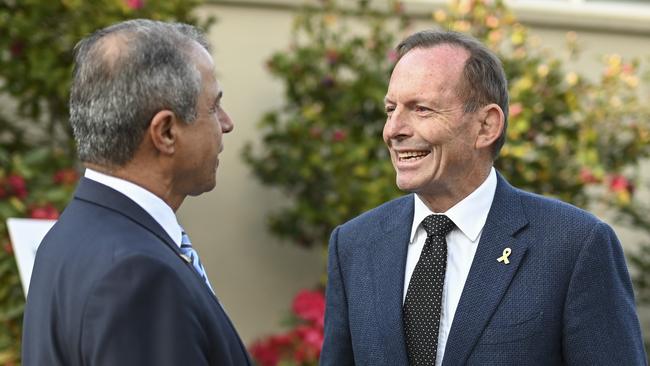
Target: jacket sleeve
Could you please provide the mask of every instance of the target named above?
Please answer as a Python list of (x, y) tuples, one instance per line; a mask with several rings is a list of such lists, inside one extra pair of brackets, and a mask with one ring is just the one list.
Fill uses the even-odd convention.
[(207, 351), (209, 346), (207, 337), (201, 326), (200, 315), (190, 297), (187, 289), (175, 272), (168, 265), (152, 257), (139, 255), (126, 258), (116, 263), (94, 286), (83, 310), (80, 347), (82, 351), (84, 364), (96, 366), (120, 365), (124, 366), (137, 365), (209, 365)]
[(348, 313), (348, 307), (344, 281), (341, 270), (338, 249), (338, 242), (339, 226), (333, 232), (329, 241), (328, 268), (328, 280), (326, 290), (326, 305), (324, 335), (324, 342), (321, 354), (320, 365), (325, 366), (334, 365), (339, 366), (354, 365), (354, 358), (350, 335)]
[(612, 229), (607, 225), (601, 222), (595, 225), (583, 246), (574, 267), (567, 294), (564, 312), (564, 327), (563, 348), (564, 358), (569, 365), (646, 365), (647, 363), (640, 327), (635, 307), (633, 290), (621, 246)]

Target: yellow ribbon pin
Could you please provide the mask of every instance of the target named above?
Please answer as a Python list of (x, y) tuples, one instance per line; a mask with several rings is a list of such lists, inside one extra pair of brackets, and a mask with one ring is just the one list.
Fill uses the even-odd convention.
[(511, 248), (505, 248), (503, 252), (503, 255), (497, 259), (498, 262), (502, 262), (505, 264), (509, 264), (510, 262), (508, 258), (511, 253)]

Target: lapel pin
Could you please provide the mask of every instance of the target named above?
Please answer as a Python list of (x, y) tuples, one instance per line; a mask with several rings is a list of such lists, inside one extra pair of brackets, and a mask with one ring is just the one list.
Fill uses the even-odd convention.
[(505, 248), (503, 251), (503, 255), (497, 259), (498, 262), (502, 262), (505, 264), (509, 264), (510, 262), (508, 258), (512, 251), (511, 252), (511, 248)]
[(191, 263), (192, 261), (191, 262), (191, 258), (188, 257), (188, 256), (184, 254), (180, 254), (181, 258), (187, 263)]

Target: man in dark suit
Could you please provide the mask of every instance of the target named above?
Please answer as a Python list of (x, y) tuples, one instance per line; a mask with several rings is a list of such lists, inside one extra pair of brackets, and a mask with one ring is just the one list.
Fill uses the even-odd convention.
[(385, 100), (387, 119), (383, 134), (396, 172), (399, 189), (415, 193), (388, 202), (336, 228), (330, 238), (325, 335), (321, 365), (643, 365), (647, 362), (635, 308), (633, 292), (621, 247), (612, 229), (594, 216), (573, 206), (513, 188), (492, 167), (505, 138), (508, 106), (507, 84), (501, 64), (494, 54), (474, 38), (451, 32), (425, 31), (409, 36), (397, 48), (400, 57), (393, 71)]
[(245, 347), (213, 291), (195, 251), (176, 219), (175, 213), (187, 195), (197, 195), (214, 189), (219, 154), (223, 149), (222, 134), (232, 131), (233, 124), (221, 105), (222, 91), (214, 75), (214, 66), (205, 37), (189, 25), (143, 20), (135, 20), (117, 24), (96, 32), (80, 42), (75, 49), (75, 65), (70, 102), (70, 118), (81, 160), (87, 168), (71, 202), (41, 244), (37, 254), (25, 311), (22, 360), (23, 365), (250, 365)]

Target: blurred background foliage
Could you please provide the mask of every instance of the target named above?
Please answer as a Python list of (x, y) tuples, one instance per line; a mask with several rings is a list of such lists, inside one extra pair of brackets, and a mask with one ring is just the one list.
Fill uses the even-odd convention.
[(192, 12), (203, 0), (177, 0), (157, 1), (135, 0), (104, 0), (94, 1), (72, 0), (0, 0), (0, 99), (3, 107), (0, 111), (0, 355), (0, 365), (20, 365), (20, 343), (24, 296), (6, 227), (6, 219), (10, 217), (56, 218), (69, 199), (78, 178), (75, 162), (76, 155), (69, 125), (67, 103), (71, 79), (73, 46), (83, 37), (100, 28), (126, 19), (141, 18), (178, 21), (197, 25), (207, 30), (215, 19), (199, 20)]
[[(259, 125), (262, 138), (259, 144), (249, 143), (242, 152), (254, 175), (263, 183), (281, 190), (287, 198), (285, 206), (269, 216), (269, 229), (278, 236), (303, 247), (326, 246), (329, 234), (336, 226), (388, 200), (402, 195), (395, 186), (393, 169), (381, 136), (385, 118), (383, 100), (396, 55), (393, 49), (400, 39), (416, 30), (400, 1), (389, 2), (386, 8), (378, 9), (365, 0), (344, 3), (331, 0), (312, 2), (296, 15), (288, 48), (272, 55), (267, 64), (270, 73), (284, 84), (285, 105), (265, 114)], [(648, 84), (641, 60), (625, 60), (617, 55), (603, 55), (602, 72), (596, 80), (570, 69), (571, 61), (579, 56), (579, 37), (572, 31), (566, 35), (567, 46), (563, 58), (542, 45), (500, 0), (453, 0), (445, 10), (432, 7), (429, 27), (447, 29), (472, 34), (496, 52), (502, 61), (510, 84), (510, 117), (506, 143), (495, 165), (513, 185), (534, 192), (555, 197), (585, 208), (597, 208), (616, 217), (650, 239), (650, 209), (639, 205), (634, 196), (640, 183), (641, 164), (650, 154), (650, 106), (643, 102), (648, 99)], [(638, 253), (628, 253), (639, 302), (650, 303), (650, 243), (642, 246)], [(282, 334), (257, 341), (254, 355), (262, 365), (288, 364), (313, 365), (272, 342)], [(296, 352), (302, 346), (299, 340), (294, 343)]]

